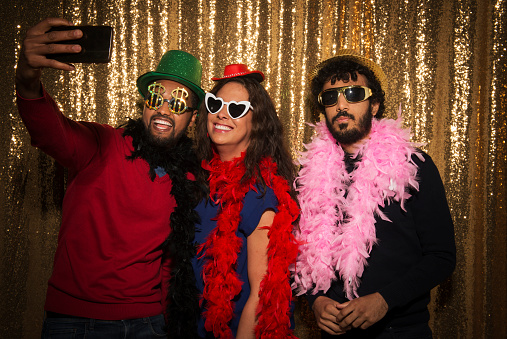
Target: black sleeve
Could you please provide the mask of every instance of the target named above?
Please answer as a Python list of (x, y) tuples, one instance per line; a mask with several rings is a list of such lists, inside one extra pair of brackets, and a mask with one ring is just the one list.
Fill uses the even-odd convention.
[(313, 305), (313, 304), (318, 297), (321, 296), (326, 296), (324, 292), (320, 291), (319, 291), (315, 294), (313, 294), (309, 293), (305, 294), (305, 297), (308, 302), (310, 309), (312, 309)]
[(416, 156), (412, 157), (418, 166), (419, 192), (414, 192), (409, 204), (413, 214), (414, 221), (422, 252), (422, 259), (403, 275), (378, 291), (384, 298), (391, 309), (395, 307), (402, 306), (428, 292), (440, 283), (453, 272), (456, 261), (456, 253), (453, 224), (444, 189), (438, 170), (432, 160), (427, 154), (423, 153), (425, 161), (421, 162)]

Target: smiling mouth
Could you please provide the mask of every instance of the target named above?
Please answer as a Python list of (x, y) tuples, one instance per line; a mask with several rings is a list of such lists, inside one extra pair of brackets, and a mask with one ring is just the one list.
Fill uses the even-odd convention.
[(165, 120), (157, 118), (156, 117), (153, 121), (153, 123), (154, 127), (160, 130), (166, 130), (172, 127), (173, 126), (172, 122)]
[(219, 124), (216, 124), (214, 125), (215, 129), (225, 131), (229, 131), (233, 129), (231, 127)]

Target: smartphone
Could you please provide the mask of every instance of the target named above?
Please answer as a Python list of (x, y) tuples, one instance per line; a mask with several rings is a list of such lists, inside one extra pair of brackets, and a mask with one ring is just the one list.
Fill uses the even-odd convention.
[(83, 32), (83, 36), (79, 39), (56, 42), (59, 44), (80, 44), (82, 49), (80, 53), (70, 53), (50, 54), (46, 55), (47, 58), (57, 60), (64, 63), (106, 63), (110, 61), (112, 48), (113, 30), (111, 26), (56, 26), (58, 27), (53, 27), (47, 32), (54, 31), (62, 31), (79, 29)]

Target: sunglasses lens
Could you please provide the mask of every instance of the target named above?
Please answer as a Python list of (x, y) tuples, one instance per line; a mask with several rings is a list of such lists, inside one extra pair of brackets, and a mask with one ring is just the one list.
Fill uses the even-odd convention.
[(243, 104), (238, 104), (231, 102), (228, 106), (228, 110), (231, 117), (231, 118), (236, 119), (242, 116), (244, 112), (246, 112), (248, 108), (247, 105)]
[(328, 90), (330, 91), (326, 91), (321, 94), (321, 101), (322, 105), (327, 106), (332, 106), (336, 104), (339, 92), (336, 90)]
[(213, 114), (215, 114), (219, 112), (222, 107), (222, 101), (209, 96), (208, 98), (207, 96), (206, 106), (209, 112)]
[(352, 87), (344, 89), (344, 93), (345, 97), (348, 102), (360, 102), (364, 100), (366, 95), (365, 90), (364, 88), (358, 87)]
[(179, 113), (185, 110), (186, 104), (184, 101), (177, 99), (175, 101), (174, 97), (169, 103), (169, 106), (170, 110), (176, 113)]
[(162, 105), (163, 101), (162, 97), (159, 95), (155, 94), (151, 94), (147, 99), (146, 102), (146, 106), (151, 109), (155, 110), (159, 108)]

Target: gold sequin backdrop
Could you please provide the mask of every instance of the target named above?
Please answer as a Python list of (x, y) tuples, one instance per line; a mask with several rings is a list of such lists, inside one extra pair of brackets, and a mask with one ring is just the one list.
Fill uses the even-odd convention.
[[(203, 88), (210, 89), (212, 76), (222, 74), (225, 64), (241, 62), (263, 71), (267, 77), (265, 85), (276, 104), (294, 152), (309, 138), (303, 94), (307, 86), (306, 74), (318, 61), (331, 56), (339, 48), (355, 48), (379, 61), (389, 78), (387, 110), (393, 118), (400, 103), (415, 140), (428, 143), (426, 149), (436, 162), (444, 182), (455, 225), (457, 248), (457, 266), (453, 276), (433, 291), (431, 325), (437, 338), (507, 338), (507, 267), (506, 160), (507, 28), (507, 0), (410, 1), (406, 0), (326, 0), (304, 1), (265, 0), (173, 0), (163, 1), (143, 0), (90, 1), (69, 0), (17, 1), (1, 6), (1, 81), (0, 164), (0, 252), (0, 338), (37, 338), (40, 332), (43, 304), (59, 227), (60, 207), (65, 187), (65, 171), (49, 157), (30, 146), (29, 137), (18, 116), (14, 101), (14, 73), (21, 42), (28, 28), (47, 16), (62, 16), (80, 24), (107, 24), (114, 27), (114, 49), (111, 64), (79, 66), (75, 72), (46, 71), (42, 77), (45, 85), (68, 117), (116, 125), (136, 115), (135, 103), (138, 98), (135, 82), (138, 75), (154, 68), (164, 51), (179, 47), (199, 57), (204, 67)], [(312, 327), (313, 315), (306, 310), (304, 303), (297, 303), (297, 333), (302, 338), (315, 338), (317, 332)]]

